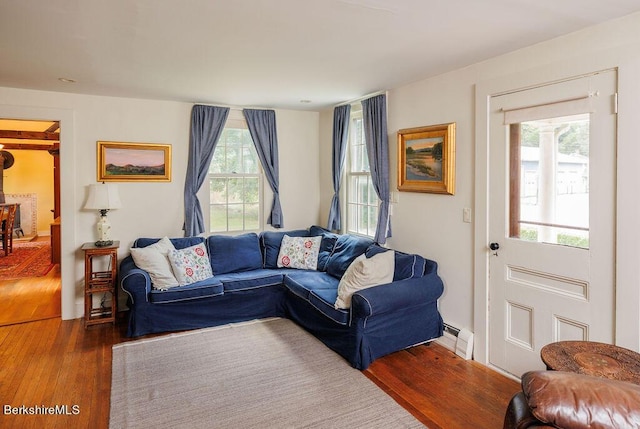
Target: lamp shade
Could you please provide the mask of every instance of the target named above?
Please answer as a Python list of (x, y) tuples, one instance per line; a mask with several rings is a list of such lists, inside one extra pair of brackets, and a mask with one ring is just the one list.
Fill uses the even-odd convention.
[(121, 207), (121, 203), (118, 190), (117, 185), (113, 184), (101, 184), (91, 184), (89, 190), (89, 196), (83, 209), (108, 210), (117, 209)]

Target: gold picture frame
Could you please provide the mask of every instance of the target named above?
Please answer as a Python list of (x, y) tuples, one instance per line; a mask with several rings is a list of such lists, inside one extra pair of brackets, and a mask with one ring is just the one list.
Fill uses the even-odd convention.
[(171, 144), (132, 143), (128, 142), (97, 141), (97, 180), (105, 182), (110, 181), (146, 181), (167, 182), (171, 181)]
[(398, 160), (397, 171), (399, 191), (433, 193), (454, 195), (455, 191), (455, 134), (456, 122), (444, 124), (398, 130)]

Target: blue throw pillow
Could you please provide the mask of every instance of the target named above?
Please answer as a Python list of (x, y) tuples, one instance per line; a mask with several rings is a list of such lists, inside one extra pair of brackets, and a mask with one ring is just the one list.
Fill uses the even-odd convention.
[(274, 232), (276, 231), (266, 231), (261, 233), (260, 238), (260, 243), (262, 251), (262, 257), (264, 261), (264, 268), (277, 268), (277, 262), (282, 240), (285, 234), (291, 237), (304, 237), (309, 236), (309, 231), (305, 229), (304, 230), (282, 231)]
[(248, 271), (262, 268), (262, 257), (258, 237), (256, 233), (249, 233), (236, 236), (213, 235), (207, 238), (206, 242), (210, 257), (212, 268), (214, 275), (218, 275), (228, 273)]
[[(195, 237), (188, 237), (170, 238), (170, 240), (176, 249), (184, 249), (204, 242), (204, 237), (193, 236)], [(142, 248), (154, 244), (160, 240), (160, 238), (139, 238), (134, 242), (132, 247), (137, 248)]]
[(395, 264), (394, 281), (399, 280), (422, 277), (425, 271), (426, 261), (422, 256), (414, 254), (408, 254), (396, 251)]
[[(411, 278), (422, 277), (425, 271), (426, 261), (422, 256), (414, 254), (409, 254), (397, 251), (395, 251), (395, 262), (394, 281), (407, 279)], [(367, 259), (377, 254), (392, 249), (385, 248), (376, 244), (374, 244), (366, 250)]]
[(359, 256), (365, 253), (366, 249), (373, 244), (373, 240), (368, 238), (351, 235), (341, 235), (338, 238), (334, 247), (333, 251), (330, 256), (326, 268), (326, 272), (336, 278), (341, 278), (344, 274), (351, 263)]
[(311, 226), (309, 230), (309, 236), (322, 236), (322, 238), (318, 260), (317, 271), (325, 271), (331, 254), (340, 235), (332, 232), (324, 228), (317, 226)]

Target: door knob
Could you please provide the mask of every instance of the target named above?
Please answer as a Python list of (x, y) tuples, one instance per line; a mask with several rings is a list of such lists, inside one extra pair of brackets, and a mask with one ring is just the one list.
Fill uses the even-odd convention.
[(500, 247), (499, 243), (495, 242), (491, 242), (493, 243), (490, 243), (489, 248), (494, 251), (498, 250)]

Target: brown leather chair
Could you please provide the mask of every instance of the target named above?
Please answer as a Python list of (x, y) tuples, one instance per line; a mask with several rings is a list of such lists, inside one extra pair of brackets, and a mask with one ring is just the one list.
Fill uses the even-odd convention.
[(622, 428), (627, 429), (640, 428), (640, 386), (632, 383), (573, 373), (557, 371), (533, 371), (525, 373), (522, 377), (522, 391), (515, 395), (509, 404), (504, 421), (503, 429), (526, 428), (551, 428), (574, 429)]

